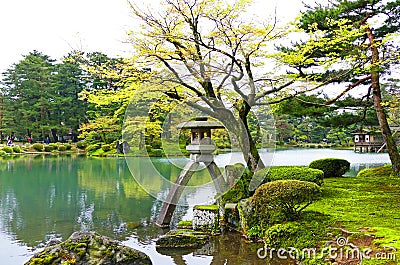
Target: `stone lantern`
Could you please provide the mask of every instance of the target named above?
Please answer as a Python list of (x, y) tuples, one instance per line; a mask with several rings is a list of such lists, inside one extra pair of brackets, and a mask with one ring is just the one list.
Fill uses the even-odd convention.
[(213, 121), (208, 121), (207, 117), (200, 117), (195, 120), (179, 124), (177, 127), (180, 129), (191, 129), (191, 143), (185, 149), (190, 152), (190, 159), (181, 172), (179, 176), (173, 185), (162, 207), (156, 222), (158, 226), (169, 226), (174, 211), (181, 195), (185, 187), (193, 174), (201, 163), (204, 163), (208, 170), (212, 178), (218, 195), (220, 195), (225, 189), (227, 184), (223, 176), (214, 161), (212, 153), (216, 150), (216, 148), (211, 139), (211, 130), (214, 129), (225, 128), (220, 123)]

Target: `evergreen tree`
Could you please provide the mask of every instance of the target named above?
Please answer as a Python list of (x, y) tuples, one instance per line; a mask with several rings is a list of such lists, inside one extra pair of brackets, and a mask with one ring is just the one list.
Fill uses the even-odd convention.
[(310, 35), (306, 41), (295, 43), (294, 48), (283, 48), (282, 58), (286, 64), (294, 68), (306, 79), (320, 82), (319, 87), (325, 87), (329, 84), (337, 83), (341, 86), (346, 85), (343, 90), (324, 102), (324, 105), (333, 105), (345, 95), (356, 88), (364, 88), (358, 106), (366, 118), (368, 108), (373, 104), (382, 134), (395, 172), (400, 172), (400, 157), (388, 123), (386, 112), (382, 103), (382, 90), (380, 84), (384, 75), (389, 73), (390, 67), (398, 63), (399, 53), (398, 45), (391, 37), (400, 30), (400, 24), (398, 19), (400, 12), (400, 1), (370, 0), (336, 0), (328, 2), (324, 5), (318, 4), (314, 7), (308, 6), (309, 10), (302, 14), (298, 27)]

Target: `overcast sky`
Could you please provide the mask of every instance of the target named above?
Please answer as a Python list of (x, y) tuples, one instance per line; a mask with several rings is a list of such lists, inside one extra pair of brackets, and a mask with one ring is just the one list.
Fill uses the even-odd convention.
[[(27, 54), (33, 50), (37, 50), (55, 59), (59, 59), (74, 49), (80, 49), (84, 51), (100, 51), (110, 56), (129, 55), (129, 45), (123, 43), (127, 30), (135, 28), (135, 23), (130, 13), (126, 0), (1, 0), (0, 19), (1, 48), (0, 53), (0, 73), (19, 61)], [(302, 5), (301, 0), (257, 0), (257, 10), (262, 14), (271, 14), (276, 6), (278, 15), (282, 19), (291, 19), (295, 17)], [(149, 0), (132, 0), (139, 2), (149, 2)], [(159, 0), (150, 0), (155, 3)]]

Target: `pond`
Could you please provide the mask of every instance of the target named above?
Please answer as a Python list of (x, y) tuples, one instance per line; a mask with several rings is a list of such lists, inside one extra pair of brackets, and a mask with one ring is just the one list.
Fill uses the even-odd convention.
[[(2, 264), (23, 264), (37, 251), (41, 249), (50, 239), (56, 238), (64, 240), (73, 232), (78, 230), (95, 231), (119, 240), (127, 245), (146, 252), (156, 264), (265, 264), (265, 260), (258, 259), (256, 253), (260, 245), (246, 243), (237, 233), (227, 233), (214, 239), (201, 249), (194, 251), (177, 251), (158, 253), (155, 249), (155, 239), (165, 232), (153, 224), (162, 203), (154, 197), (161, 198), (165, 196), (168, 190), (164, 180), (175, 180), (185, 159), (172, 159), (172, 163), (166, 158), (130, 158), (126, 161), (120, 158), (89, 158), (77, 156), (50, 156), (41, 155), (10, 158), (0, 160), (0, 259)], [(336, 157), (348, 159), (352, 164), (352, 175), (361, 168), (389, 162), (387, 154), (356, 154), (351, 151), (319, 149), (309, 150), (292, 149), (278, 151), (273, 155), (273, 165), (305, 165), (317, 158), (326, 157)], [(189, 181), (190, 188), (183, 196), (181, 205), (177, 207), (173, 222), (182, 219), (191, 219), (191, 205), (212, 201), (215, 191), (210, 183), (211, 179), (205, 171), (201, 171)], [(216, 163), (221, 166), (241, 160), (240, 155), (235, 153), (216, 155)], [(272, 157), (265, 149), (263, 157)]]

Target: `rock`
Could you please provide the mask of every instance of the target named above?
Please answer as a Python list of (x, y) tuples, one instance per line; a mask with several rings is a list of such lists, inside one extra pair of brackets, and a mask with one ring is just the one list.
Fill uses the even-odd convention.
[(237, 207), (237, 203), (226, 203), (224, 209), (224, 221), (226, 225), (232, 228), (237, 229), (239, 228), (240, 219), (239, 217), (239, 213)]
[(196, 205), (193, 209), (193, 216), (192, 225), (194, 230), (199, 230), (213, 232), (219, 232), (220, 230), (220, 219), (219, 206), (217, 205)]
[(171, 231), (159, 238), (156, 242), (156, 247), (159, 248), (198, 248), (205, 244), (208, 240), (208, 235), (202, 232), (189, 230), (179, 230), (175, 231)]
[(96, 265), (100, 264), (105, 265), (129, 265), (127, 264), (137, 265), (152, 264), (150, 258), (145, 254), (139, 251), (123, 245), (109, 238), (93, 232), (75, 232), (65, 241), (58, 244), (47, 247), (42, 251), (33, 256), (25, 265), (48, 265), (64, 264), (87, 265)]

